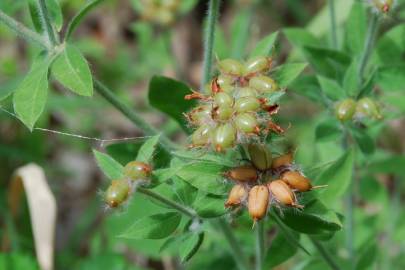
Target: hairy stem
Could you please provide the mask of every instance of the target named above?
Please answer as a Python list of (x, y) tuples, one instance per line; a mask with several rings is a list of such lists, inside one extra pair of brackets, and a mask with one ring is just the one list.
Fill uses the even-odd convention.
[(340, 270), (340, 268), (334, 260), (331, 255), (323, 246), (320, 242), (312, 237), (309, 238), (319, 252), (320, 254), (331, 269), (336, 270)]
[(379, 19), (378, 15), (373, 13), (370, 20), (365, 41), (363, 53), (360, 59), (359, 68), (358, 72), (361, 83), (363, 82), (364, 78), (364, 72), (368, 62), (372, 49), (374, 45), (375, 37), (378, 30), (379, 22), (378, 24)]
[(142, 188), (143, 187), (138, 187), (136, 191), (145, 195), (155, 199), (164, 204), (178, 211), (191, 218), (196, 219), (200, 219), (200, 218), (194, 210), (190, 209), (185, 206), (180, 204), (160, 195), (160, 194), (154, 192), (148, 189)]
[(331, 38), (332, 46), (335, 50), (336, 49), (338, 48), (337, 31), (336, 19), (335, 6), (334, 0), (329, 0), (329, 8), (330, 20)]
[(230, 248), (232, 252), (232, 255), (236, 263), (239, 270), (248, 270), (250, 269), (246, 259), (238, 241), (232, 231), (232, 230), (227, 222), (224, 218), (218, 218), (216, 222), (221, 231), (229, 245)]
[(45, 0), (38, 0), (39, 14), (41, 18), (44, 28), (45, 31), (51, 45), (54, 46), (58, 43), (58, 40), (53, 27), (51, 23), (50, 16), (46, 5)]
[[(116, 95), (112, 91), (99, 81), (96, 79), (94, 79), (94, 89), (111, 104), (131, 121), (147, 135), (156, 135), (160, 133), (159, 131), (149, 124), (139, 115), (127, 105), (120, 101)], [(178, 146), (172, 142), (169, 138), (162, 134), (160, 140), (161, 145), (165, 150), (169, 152)]]
[(262, 267), (264, 253), (265, 243), (265, 237), (264, 232), (265, 234), (264, 227), (264, 221), (258, 221), (255, 228), (256, 232), (256, 270), (262, 270), (263, 265)]
[(219, 11), (220, 0), (210, 0), (209, 2), (207, 18), (205, 31), (204, 36), (204, 48), (203, 67), (203, 71), (200, 88), (200, 91), (203, 91), (205, 85), (209, 80), (211, 76), (212, 65), (213, 55), (213, 49), (215, 37), (215, 27)]
[(35, 43), (43, 47), (44, 48), (49, 50), (50, 48), (46, 41), (38, 34), (35, 32), (31, 30), (22, 24), (6, 14), (2, 11), (0, 9), (0, 22), (2, 22), (9, 28), (20, 36), (24, 39)]

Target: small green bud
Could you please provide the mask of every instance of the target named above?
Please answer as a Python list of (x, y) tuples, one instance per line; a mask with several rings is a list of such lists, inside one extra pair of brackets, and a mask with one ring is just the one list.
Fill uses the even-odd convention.
[(232, 117), (233, 113), (233, 109), (231, 107), (225, 106), (215, 107), (212, 113), (212, 118), (216, 120), (224, 121), (228, 120)]
[(360, 117), (364, 116), (371, 117), (377, 119), (381, 119), (382, 117), (380, 110), (377, 104), (370, 98), (366, 98), (363, 98), (357, 101), (356, 110), (356, 115), (360, 116)]
[(135, 161), (130, 161), (132, 162), (127, 163), (125, 167), (124, 168), (124, 177), (128, 178), (132, 181), (143, 180), (147, 180), (150, 176), (152, 170), (151, 166), (143, 162)]
[(271, 152), (266, 145), (262, 144), (249, 144), (248, 147), (248, 151), (252, 164), (258, 169), (262, 171), (264, 171), (272, 167), (272, 154)]
[(355, 112), (356, 108), (356, 102), (352, 99), (346, 99), (341, 101), (336, 105), (335, 112), (336, 117), (341, 121), (344, 121), (351, 120)]
[(234, 108), (239, 113), (248, 112), (252, 112), (257, 111), (260, 107), (260, 100), (255, 97), (244, 97), (236, 100)]
[(213, 143), (215, 147), (216, 151), (220, 152), (224, 149), (231, 147), (232, 147), (236, 139), (236, 130), (234, 126), (232, 124), (226, 123), (227, 124), (222, 124), (216, 127), (216, 128), (213, 135)]
[(267, 76), (261, 75), (259, 76), (257, 76), (250, 79), (249, 84), (250, 87), (264, 93), (271, 93), (277, 90), (279, 88), (278, 87), (274, 80)]
[(255, 57), (251, 59), (248, 60), (245, 64), (245, 75), (259, 73), (266, 72), (270, 69), (272, 61), (271, 58), (267, 57), (259, 56), (260, 57)]
[(112, 208), (118, 207), (120, 205), (127, 200), (128, 197), (130, 192), (130, 187), (128, 182), (124, 180), (113, 180), (111, 184), (106, 191), (104, 195), (104, 199), (107, 204)]
[(233, 102), (233, 98), (228, 94), (224, 92), (220, 92), (216, 94), (214, 98), (214, 101), (217, 106), (228, 106), (228, 107), (232, 106)]
[(249, 97), (257, 97), (258, 94), (257, 94), (256, 90), (253, 89), (249, 87), (242, 87), (237, 90), (237, 96), (238, 98)]
[(211, 117), (211, 105), (201, 105), (192, 110), (190, 113), (186, 114), (187, 119), (193, 124), (196, 125), (201, 125), (205, 123), (206, 123), (207, 119), (210, 119)]
[(244, 68), (242, 64), (238, 61), (233, 59), (225, 59), (218, 62), (218, 66), (220, 71), (225, 74), (235, 76), (241, 76), (243, 73)]
[(209, 143), (210, 137), (211, 137), (212, 129), (209, 125), (205, 124), (201, 126), (196, 130), (194, 132), (192, 135), (192, 142), (193, 146), (203, 146)]
[(258, 122), (255, 116), (255, 115), (248, 113), (244, 113), (237, 115), (234, 120), (236, 127), (238, 130), (246, 133), (251, 133), (255, 132), (257, 133), (259, 131)]

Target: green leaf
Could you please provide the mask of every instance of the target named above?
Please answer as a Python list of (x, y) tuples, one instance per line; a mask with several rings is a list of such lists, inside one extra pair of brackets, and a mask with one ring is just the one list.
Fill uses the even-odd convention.
[(0, 84), (0, 101), (4, 100), (12, 94), (14, 93), (14, 92), (17, 88), (19, 83), (21, 82), (21, 78), (19, 77), (12, 79), (4, 83), (3, 82), (1, 86)]
[(276, 213), (282, 221), (285, 224), (292, 229), (302, 233), (309, 234), (319, 235), (328, 234), (336, 231), (341, 229), (342, 225), (340, 221), (335, 212), (325, 207), (323, 203), (314, 197), (313, 194), (307, 193), (301, 195), (304, 196), (298, 200), (300, 204), (304, 205), (304, 210), (299, 210), (292, 208), (288, 208), (282, 209), (282, 213), (280, 215), (277, 211)]
[(299, 77), (290, 85), (289, 89), (295, 92), (296, 93), (309, 99), (320, 104), (324, 103), (324, 99), (316, 77), (312, 75), (303, 75)]
[(200, 150), (180, 150), (172, 153), (173, 156), (175, 156), (184, 160), (195, 161), (200, 161), (204, 162), (215, 163), (222, 166), (231, 167), (235, 166), (237, 162), (234, 160), (239, 157), (236, 152), (231, 150), (226, 152), (225, 154), (221, 153), (211, 153), (204, 150), (198, 151)]
[(151, 80), (149, 86), (149, 101), (152, 106), (157, 109), (163, 112), (177, 121), (184, 130), (189, 133), (190, 131), (186, 120), (183, 113), (188, 111), (192, 109), (197, 103), (193, 100), (186, 101), (184, 98), (185, 95), (190, 94), (190, 88), (186, 85), (181, 82), (168, 78), (160, 76), (154, 76)]
[(59, 82), (64, 86), (77, 94), (85, 96), (93, 96), (93, 84), (91, 72), (88, 64), (86, 60), (81, 53), (77, 48), (71, 45), (67, 45), (63, 51), (57, 58), (54, 62), (52, 66), (52, 73)]
[(257, 43), (256, 47), (251, 51), (250, 56), (251, 57), (260, 56), (264, 56), (271, 55), (272, 51), (273, 52), (278, 35), (279, 32), (277, 31), (265, 37)]
[(277, 67), (274, 71), (273, 77), (279, 86), (283, 88), (286, 87), (297, 78), (307, 65), (308, 64), (302, 63), (288, 63), (281, 66)]
[(366, 10), (363, 3), (358, 2), (354, 2), (346, 24), (345, 46), (349, 48), (353, 53), (358, 54), (363, 52), (367, 28), (367, 15)]
[(141, 147), (138, 152), (136, 159), (136, 160), (141, 162), (150, 163), (153, 157), (153, 155), (159, 142), (160, 135), (156, 135), (145, 141), (145, 142)]
[(399, 24), (391, 29), (382, 36), (378, 41), (375, 52), (378, 60), (381, 64), (386, 65), (391, 65), (396, 64), (394, 65), (402, 64), (403, 60), (402, 55), (405, 50), (405, 44), (404, 40), (405, 32), (405, 24)]
[(335, 81), (322, 76), (317, 76), (319, 84), (321, 85), (321, 88), (326, 96), (330, 99), (334, 101), (342, 99), (344, 96), (345, 92), (339, 84)]
[(190, 163), (185, 166), (180, 167), (176, 173), (176, 175), (193, 186), (202, 191), (218, 195), (222, 195), (226, 193), (227, 187), (224, 181), (224, 177), (222, 176), (222, 172), (224, 168), (222, 165), (204, 162)]
[[(290, 242), (280, 230), (276, 236), (271, 242), (271, 244), (266, 254), (264, 261), (264, 269), (270, 269), (284, 262), (290, 258), (294, 256), (298, 249), (296, 245), (291, 244)], [(298, 242), (300, 237), (299, 233), (291, 232), (291, 233)]]
[(30, 70), (18, 87), (15, 91), (13, 97), (14, 109), (21, 121), (31, 130), (32, 130), (36, 122), (42, 113), (46, 103), (48, 91), (48, 70), (51, 59), (42, 54), (34, 61)]
[(353, 61), (347, 70), (344, 76), (343, 83), (343, 87), (348, 95), (353, 97), (359, 94), (359, 93), (361, 89), (360, 84), (360, 80), (358, 72), (358, 62), (354, 59)]
[(367, 155), (373, 154), (375, 151), (375, 145), (373, 140), (367, 133), (365, 129), (352, 128), (351, 131), (352, 134), (355, 139), (355, 140), (359, 147), (362, 152)]
[[(249, 39), (250, 33), (251, 20), (252, 14), (251, 8), (244, 9), (240, 9), (237, 14), (233, 18), (231, 29), (231, 42), (230, 40), (231, 48), (231, 54), (232, 58), (236, 59), (240, 59), (246, 55), (244, 55), (247, 43)], [(226, 49), (229, 50), (229, 48)]]
[(405, 167), (405, 156), (403, 155), (397, 155), (374, 161), (370, 163), (367, 169), (369, 173), (387, 173), (402, 174), (403, 170)]
[[(63, 25), (63, 16), (61, 8), (57, 0), (45, 0), (45, 3), (50, 16), (51, 21), (55, 27), (57, 31), (60, 31)], [(37, 0), (28, 0), (29, 8), (30, 13), (33, 24), (37, 32), (43, 32), (42, 20), (39, 14)]]
[(326, 187), (318, 190), (319, 197), (326, 203), (330, 203), (344, 194), (349, 186), (352, 180), (352, 176), (354, 161), (354, 155), (353, 150), (350, 149), (338, 159), (329, 167), (319, 175), (316, 181), (316, 185), (329, 185)]
[(358, 270), (363, 270), (370, 269), (376, 258), (378, 254), (378, 250), (375, 242), (370, 242), (362, 251), (358, 256), (358, 259), (356, 260), (355, 269)]
[(166, 240), (161, 247), (159, 251), (163, 251), (169, 249), (173, 249), (178, 252), (178, 254), (182, 263), (186, 262), (194, 256), (200, 247), (204, 239), (204, 233), (189, 232), (178, 236), (174, 236)]
[(227, 211), (224, 206), (225, 198), (222, 196), (218, 196), (210, 194), (200, 193), (199, 195), (193, 204), (193, 208), (201, 218), (211, 218), (218, 217), (224, 215)]
[(127, 231), (120, 235), (120, 237), (130, 239), (162, 239), (167, 237), (175, 231), (179, 225), (181, 220), (181, 214), (174, 212), (167, 212), (169, 213), (156, 214), (138, 219)]
[(308, 45), (319, 44), (319, 40), (309, 32), (306, 30), (302, 28), (287, 28), (283, 30), (283, 31), (289, 42), (293, 44), (295, 46), (301, 48)]
[(341, 130), (338, 123), (332, 119), (328, 119), (328, 120), (319, 124), (316, 128), (315, 133), (315, 137), (317, 141), (321, 141), (334, 140), (337, 138), (341, 135)]
[(405, 90), (405, 64), (400, 64), (402, 65), (389, 66), (385, 66), (378, 69), (377, 73), (376, 84), (378, 84), (383, 90), (388, 92), (397, 91), (401, 91)]
[(123, 166), (108, 155), (106, 154), (93, 149), (93, 153), (96, 159), (98, 165), (105, 175), (111, 180), (118, 179), (122, 178), (123, 174)]

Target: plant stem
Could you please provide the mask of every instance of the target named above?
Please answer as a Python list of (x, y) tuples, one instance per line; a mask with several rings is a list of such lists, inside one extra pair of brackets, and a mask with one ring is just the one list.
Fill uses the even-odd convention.
[(194, 219), (200, 219), (200, 218), (194, 210), (190, 209), (185, 206), (180, 204), (160, 195), (160, 194), (154, 192), (148, 189), (142, 188), (143, 187), (138, 187), (136, 191), (150, 197), (155, 199), (168, 206), (177, 210), (187, 216)]
[(329, 9), (331, 28), (331, 38), (332, 46), (335, 50), (336, 49), (338, 48), (337, 31), (336, 20), (335, 5), (334, 0), (329, 0)]
[(55, 33), (55, 31), (51, 23), (50, 16), (46, 5), (45, 0), (38, 0), (39, 14), (41, 18), (44, 28), (48, 38), (51, 45), (54, 46), (58, 43), (57, 37)]
[(262, 266), (264, 250), (265, 246), (265, 238), (264, 231), (265, 233), (264, 226), (264, 221), (258, 221), (256, 224), (256, 270), (262, 270)]
[(22, 24), (6, 14), (2, 11), (0, 9), (0, 22), (2, 22), (12, 30), (26, 40), (34, 42), (43, 47), (49, 50), (50, 48), (46, 41), (38, 34), (34, 32)]
[(340, 268), (329, 253), (323, 246), (320, 242), (312, 237), (309, 237), (311, 241), (319, 252), (322, 257), (324, 258), (325, 262), (329, 265), (331, 269), (336, 270), (340, 270)]
[(212, 63), (213, 55), (213, 49), (215, 37), (215, 27), (219, 11), (220, 0), (210, 0), (209, 2), (205, 33), (204, 36), (204, 45), (203, 68), (203, 73), (201, 81), (200, 91), (203, 91), (205, 85), (209, 80), (211, 76)]
[(221, 230), (226, 240), (227, 241), (232, 252), (232, 255), (238, 266), (239, 270), (248, 270), (250, 269), (248, 265), (247, 261), (241, 248), (227, 221), (223, 218), (218, 218), (217, 221), (218, 226)]
[[(120, 101), (116, 95), (108, 88), (98, 80), (94, 78), (94, 89), (118, 110), (130, 120), (147, 135), (156, 135), (160, 133), (159, 131), (149, 124), (140, 116), (133, 110), (127, 105)], [(174, 149), (178, 146), (172, 142), (169, 138), (162, 134), (160, 140), (161, 145), (166, 151), (170, 153)]]
[(378, 26), (379, 16), (376, 14), (372, 13), (367, 32), (366, 39), (362, 56), (361, 55), (359, 66), (359, 72), (358, 70), (359, 77), (362, 83), (364, 79), (364, 71), (367, 65), (367, 63), (369, 59), (370, 54), (374, 45), (375, 37), (378, 30)]

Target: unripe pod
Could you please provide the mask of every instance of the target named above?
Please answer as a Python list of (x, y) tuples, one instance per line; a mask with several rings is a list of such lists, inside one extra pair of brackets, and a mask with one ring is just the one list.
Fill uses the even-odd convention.
[(228, 106), (228, 107), (232, 106), (233, 102), (233, 98), (228, 94), (224, 92), (218, 92), (214, 97), (215, 104), (218, 106), (224, 106), (224, 107)]
[(372, 99), (365, 97), (367, 98), (363, 98), (357, 101), (356, 110), (356, 115), (363, 116), (374, 117), (372, 118), (381, 119), (382, 117), (378, 106)]
[(266, 215), (270, 196), (269, 191), (266, 185), (256, 185), (249, 191), (248, 204), (248, 208), (249, 214), (255, 222), (261, 219)]
[(247, 165), (243, 165), (245, 166), (236, 167), (228, 171), (224, 174), (225, 176), (226, 177), (232, 180), (242, 182), (253, 182), (257, 181), (258, 177), (257, 171), (254, 167)]
[(219, 106), (221, 107), (216, 107), (212, 112), (212, 118), (216, 120), (220, 120), (223, 121), (228, 120), (232, 117), (233, 113), (233, 109), (231, 107), (225, 106)]
[(132, 162), (127, 163), (125, 167), (124, 168), (124, 176), (130, 179), (131, 181), (144, 180), (149, 178), (151, 174), (152, 169), (151, 166), (143, 162), (136, 161), (132, 161)]
[(118, 207), (120, 205), (126, 201), (129, 195), (130, 191), (130, 187), (128, 182), (124, 180), (113, 180), (111, 184), (106, 191), (104, 195), (104, 199), (107, 204), (112, 208)]
[(290, 153), (285, 154), (280, 156), (273, 159), (272, 164), (272, 168), (275, 169), (284, 166), (288, 166), (292, 164), (293, 160), (293, 153), (290, 152)]
[(234, 87), (232, 85), (232, 79), (229, 77), (225, 75), (222, 74), (212, 80), (210, 85), (209, 85), (211, 93), (214, 94), (215, 94), (219, 92), (223, 92), (230, 93), (234, 91)]
[(302, 208), (302, 206), (301, 206), (296, 203), (296, 199), (294, 194), (290, 188), (286, 183), (281, 180), (276, 180), (268, 183), (267, 185), (269, 189), (271, 194), (273, 195), (276, 200), (282, 204), (295, 207)]
[(289, 171), (282, 174), (281, 179), (282, 180), (286, 183), (292, 188), (298, 190), (302, 192), (308, 191), (312, 189), (312, 185), (309, 179), (300, 174), (299, 172), (295, 171)]
[(192, 135), (192, 142), (193, 146), (203, 146), (209, 143), (210, 138), (212, 133), (212, 127), (206, 124), (201, 126), (196, 130), (194, 132)]
[(266, 145), (260, 144), (249, 144), (248, 146), (248, 150), (250, 158), (251, 161), (256, 168), (262, 171), (266, 170), (270, 168), (272, 164), (272, 156), (271, 152)]
[(337, 118), (341, 121), (346, 121), (352, 119), (356, 109), (356, 102), (352, 99), (345, 99), (337, 104), (336, 107), (335, 114)]
[(253, 89), (249, 87), (241, 87), (243, 88), (239, 88), (237, 92), (237, 96), (238, 98), (249, 97), (257, 97), (258, 94), (257, 94), (256, 90)]
[(250, 87), (264, 93), (270, 93), (275, 91), (279, 88), (278, 87), (274, 80), (267, 76), (261, 75), (262, 76), (257, 76), (250, 79), (249, 83), (249, 87)]
[(261, 104), (259, 99), (255, 97), (244, 97), (236, 100), (234, 108), (239, 113), (248, 112), (252, 112), (256, 111), (260, 108)]
[(236, 130), (234, 126), (231, 124), (228, 123), (217, 126), (214, 132), (212, 141), (215, 147), (216, 151), (220, 152), (224, 149), (231, 147), (234, 143), (236, 139)]
[(258, 122), (255, 116), (249, 113), (244, 113), (237, 115), (234, 119), (234, 121), (236, 128), (240, 131), (247, 133), (257, 133), (261, 130), (260, 129), (258, 125)]
[(247, 197), (247, 192), (243, 185), (237, 184), (238, 185), (234, 185), (230, 192), (227, 200), (225, 204), (225, 207), (230, 207), (240, 205), (243, 200)]
[(244, 66), (239, 61), (232, 59), (225, 59), (220, 61), (219, 60), (218, 65), (219, 69), (222, 73), (235, 76), (240, 76), (243, 74)]
[(272, 60), (270, 57), (266, 57), (260, 56), (261, 57), (256, 57), (248, 60), (245, 64), (245, 75), (259, 73), (263, 72), (267, 72), (270, 68), (271, 66)]
[(194, 109), (189, 113), (186, 116), (191, 123), (195, 125), (201, 125), (207, 122), (205, 121), (211, 117), (211, 106), (209, 105), (202, 105), (200, 106), (199, 106)]

